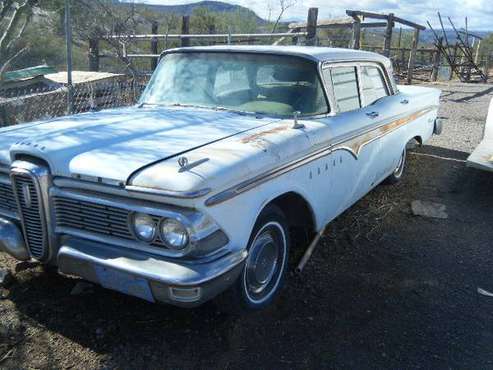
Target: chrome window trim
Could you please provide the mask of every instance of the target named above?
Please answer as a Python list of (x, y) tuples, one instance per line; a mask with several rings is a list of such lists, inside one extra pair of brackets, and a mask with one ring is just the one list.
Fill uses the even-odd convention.
[[(365, 108), (372, 105), (382, 99), (386, 97), (393, 96), (392, 91), (390, 87), (385, 74), (380, 65), (376, 64), (363, 64), (359, 66), (358, 67), (358, 72), (359, 78), (361, 82), (360, 85), (361, 85), (360, 90), (362, 105), (363, 108)], [(371, 104), (367, 104), (366, 99), (364, 93), (363, 84), (363, 80), (362, 67), (373, 67), (378, 69), (379, 73), (380, 76), (384, 84), (386, 91), (387, 96), (383, 96)]]
[(350, 111), (345, 111), (343, 112), (338, 109), (337, 98), (334, 92), (334, 85), (332, 77), (331, 69), (336, 68), (354, 68), (356, 76), (357, 81), (359, 103), (360, 107), (356, 110), (362, 109), (362, 100), (361, 79), (360, 70), (356, 64), (346, 63), (348, 64), (334, 65), (329, 66), (331, 67), (326, 67), (322, 70), (330, 70), (328, 74), (329, 74), (328, 78), (325, 78), (325, 72), (324, 74), (324, 78), (327, 82), (325, 83), (330, 86), (331, 95), (334, 101), (335, 113), (340, 114), (345, 113)]
[(352, 60), (342, 61), (326, 61), (322, 63), (322, 70), (328, 68), (335, 66), (355, 66), (359, 69), (360, 66), (370, 65), (371, 66), (375, 66), (379, 68), (381, 72), (384, 79), (389, 96), (396, 95), (398, 92), (394, 89), (389, 76), (384, 65), (380, 62), (368, 59), (370, 60), (358, 60), (350, 61)]

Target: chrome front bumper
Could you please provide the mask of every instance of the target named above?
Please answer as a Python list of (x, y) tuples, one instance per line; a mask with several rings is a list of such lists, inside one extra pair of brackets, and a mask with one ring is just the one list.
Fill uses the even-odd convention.
[[(156, 301), (186, 307), (192, 307), (197, 306), (211, 299), (229, 287), (239, 277), (248, 252), (242, 251), (228, 254), (213, 260), (203, 261), (199, 260), (187, 261), (172, 259), (145, 252), (74, 238), (66, 237), (59, 248), (56, 263), (61, 273), (78, 276), (107, 288), (115, 290), (142, 298), (152, 302)], [(19, 225), (12, 221), (0, 217), (0, 251), (4, 251), (19, 260), (29, 260), (31, 256), (25, 243)]]
[(197, 306), (211, 299), (229, 287), (239, 276), (243, 267), (247, 252), (243, 251), (229, 254), (212, 261), (205, 262), (172, 260), (159, 256), (133, 250), (77, 239), (67, 239), (62, 245), (58, 253), (58, 268), (61, 273), (78, 276), (107, 288), (115, 290), (151, 301), (157, 301), (185, 307)]

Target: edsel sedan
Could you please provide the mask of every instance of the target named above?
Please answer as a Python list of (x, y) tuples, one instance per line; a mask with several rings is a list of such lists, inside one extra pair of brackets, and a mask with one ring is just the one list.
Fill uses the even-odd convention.
[(61, 274), (77, 276), (107, 288), (152, 301), (190, 307), (220, 296), (223, 303), (242, 309), (258, 309), (270, 304), (278, 296), (287, 273), (289, 251), (315, 240), (328, 223), (383, 181), (394, 183), (402, 178), (406, 160), (406, 148), (410, 142), (423, 143), (442, 128), (437, 116), (440, 91), (432, 88), (395, 85), (390, 60), (377, 54), (361, 51), (316, 47), (213, 46), (175, 49), (165, 52), (137, 106), (82, 114), (5, 128), (0, 131), (0, 249), (20, 260), (34, 260), (57, 267)]

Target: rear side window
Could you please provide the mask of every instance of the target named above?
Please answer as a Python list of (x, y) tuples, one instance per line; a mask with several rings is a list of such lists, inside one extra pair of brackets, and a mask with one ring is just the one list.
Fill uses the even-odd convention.
[(361, 66), (361, 79), (364, 104), (366, 106), (370, 105), (374, 103), (378, 100), (388, 95), (388, 91), (386, 86), (385, 81), (379, 68), (372, 66)]
[(357, 71), (356, 67), (334, 67), (329, 69), (332, 81), (333, 89), (337, 106), (339, 112), (345, 112), (359, 109), (361, 106), (358, 85)]

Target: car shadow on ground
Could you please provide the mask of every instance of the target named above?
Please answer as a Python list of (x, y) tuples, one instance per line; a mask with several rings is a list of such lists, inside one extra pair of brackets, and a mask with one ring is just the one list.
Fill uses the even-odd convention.
[[(62, 366), (91, 367), (95, 362), (100, 366), (121, 368), (160, 367), (268, 368), (345, 367), (367, 368), (438, 367), (484, 368), (492, 366), (491, 343), (493, 339), (493, 298), (478, 295), (477, 287), (493, 291), (492, 263), (493, 215), (493, 175), (465, 167), (466, 153), (426, 145), (410, 153), (404, 181), (395, 186), (380, 186), (332, 222), (302, 275), (292, 273), (279, 301), (265, 311), (243, 315), (225, 314), (215, 301), (193, 310), (149, 303), (97, 287), (88, 294), (73, 296), (69, 294), (77, 281), (42, 271), (39, 267), (19, 273), (4, 307), (15, 309), (22, 325), (8, 340), (20, 347), (9, 361), (13, 364), (32, 364), (34, 355), (45, 358), (40, 367), (58, 367)], [(414, 200), (432, 201), (447, 205), (448, 218), (444, 220), (417, 217), (412, 214), (409, 203)]]

